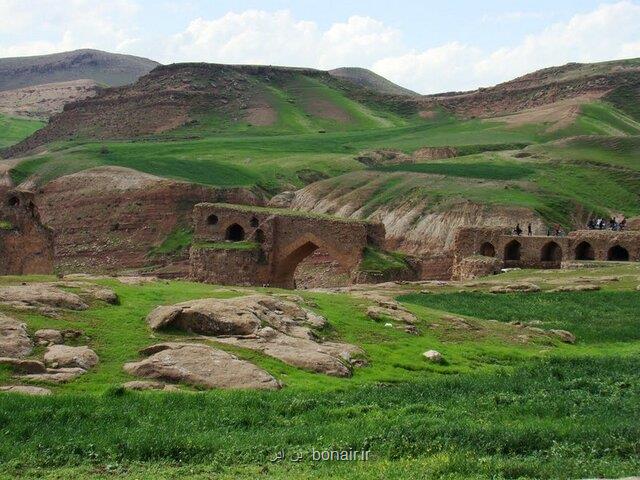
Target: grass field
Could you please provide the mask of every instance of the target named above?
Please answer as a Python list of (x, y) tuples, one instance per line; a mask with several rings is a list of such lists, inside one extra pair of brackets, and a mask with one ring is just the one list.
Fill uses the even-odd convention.
[(0, 114), (0, 150), (14, 144), (27, 137), (44, 125), (43, 121), (8, 117), (4, 115)]
[[(578, 271), (516, 271), (468, 284), (481, 292), (459, 292), (460, 286), (440, 287), (397, 287), (400, 301), (419, 317), (418, 337), (370, 320), (365, 314), (368, 300), (343, 294), (300, 292), (331, 324), (320, 335), (358, 344), (366, 351), (369, 366), (355, 369), (353, 379), (341, 379), (303, 371), (261, 354), (236, 348), (231, 351), (265, 368), (287, 385), (283, 390), (272, 392), (221, 391), (199, 392), (186, 389), (181, 393), (123, 392), (117, 385), (132, 378), (122, 370), (122, 363), (138, 358), (138, 348), (169, 339), (190, 339), (176, 332), (150, 334), (143, 317), (155, 306), (195, 298), (237, 296), (245, 290), (174, 281), (132, 286), (109, 280), (97, 281), (115, 289), (120, 297), (119, 306), (95, 302), (84, 312), (65, 312), (62, 318), (51, 319), (2, 307), (3, 311), (27, 321), (30, 330), (47, 326), (83, 329), (100, 358), (98, 367), (67, 385), (53, 387), (54, 397), (36, 398), (0, 395), (0, 474), (12, 478), (173, 478), (187, 476), (195, 478), (318, 478), (568, 478), (623, 477), (639, 472), (640, 418), (640, 351), (637, 309), (640, 293), (635, 290), (640, 272), (636, 264)], [(517, 327), (507, 323), (516, 320), (543, 328), (570, 329), (578, 338), (574, 346), (543, 338), (522, 343)], [(313, 450), (371, 450), (368, 462), (312, 461)], [(537, 282), (545, 291), (537, 294), (492, 295), (484, 292), (491, 286), (521, 280)], [(603, 285), (602, 291), (550, 293), (545, 290), (586, 276)], [(442, 323), (447, 311), (464, 317), (473, 330), (452, 330)], [(423, 350), (438, 349), (447, 361), (440, 366), (423, 361)], [(3, 284), (45, 279), (6, 277)], [(288, 457), (284, 462), (270, 462), (281, 449)], [(3, 370), (0, 381), (8, 383), (10, 372)], [(303, 455), (300, 463), (289, 461), (293, 454)]]

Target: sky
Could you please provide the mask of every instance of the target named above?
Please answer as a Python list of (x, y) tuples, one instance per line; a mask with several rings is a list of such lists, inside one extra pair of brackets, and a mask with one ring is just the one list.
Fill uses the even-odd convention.
[(493, 85), (541, 68), (573, 62), (590, 62), (640, 57), (640, 0), (611, 1), (567, 0), (508, 1), (502, 0), (465, 1), (351, 0), (333, 1), (233, 0), (175, 0), (0, 0), (0, 58), (53, 53), (81, 48), (92, 48), (147, 57), (163, 63), (190, 61), (284, 65), (328, 69), (344, 66), (366, 67), (401, 85), (423, 94), (474, 89)]

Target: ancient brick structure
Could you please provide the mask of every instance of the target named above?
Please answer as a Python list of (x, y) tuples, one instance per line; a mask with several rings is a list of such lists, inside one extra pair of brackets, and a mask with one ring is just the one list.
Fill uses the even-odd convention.
[(41, 224), (32, 193), (13, 190), (4, 188), (0, 190), (0, 253), (0, 275), (45, 274), (53, 273), (53, 232)]
[(561, 268), (562, 262), (591, 260), (610, 261), (640, 261), (640, 231), (634, 231), (614, 232), (616, 231), (585, 230), (575, 231), (564, 237), (534, 236), (512, 236), (505, 228), (487, 228), (470, 227), (458, 229), (454, 243), (454, 259), (453, 278), (466, 278), (471, 273), (464, 270), (473, 262), (464, 259), (474, 256), (496, 257), (503, 267), (538, 268)]
[(327, 217), (316, 216), (294, 211), (224, 204), (201, 203), (195, 206), (193, 215), (194, 227), (194, 241), (190, 253), (191, 276), (194, 280), (223, 284), (266, 285), (290, 288), (294, 287), (294, 273), (298, 264), (317, 249), (321, 248), (330, 254), (332, 258), (354, 274), (362, 258), (363, 250), (367, 245), (378, 249), (383, 245), (385, 232), (381, 224)]

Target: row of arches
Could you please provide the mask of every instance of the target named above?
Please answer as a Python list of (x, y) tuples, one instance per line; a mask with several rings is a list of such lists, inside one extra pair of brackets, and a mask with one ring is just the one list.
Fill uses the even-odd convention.
[[(550, 241), (542, 247), (540, 254), (540, 260), (543, 262), (553, 262), (558, 263), (562, 261), (563, 255), (563, 251), (559, 244), (554, 241)], [(504, 250), (504, 261), (519, 261), (521, 258), (521, 244), (517, 240), (513, 240), (506, 244)], [(574, 252), (576, 260), (595, 260), (595, 255), (594, 250), (592, 246), (589, 242), (584, 241), (577, 245)], [(612, 261), (629, 261), (629, 253), (627, 249), (619, 245), (614, 245), (608, 251), (607, 256), (607, 260)], [(492, 257), (496, 257), (496, 251), (494, 245), (489, 242), (485, 242), (480, 246), (479, 254), (485, 256)]]
[[(237, 242), (245, 240), (247, 237), (246, 233), (244, 229), (239, 223), (234, 223), (229, 225), (225, 231), (225, 240), (233, 242)], [(253, 240), (258, 243), (263, 243), (265, 240), (265, 232), (259, 228), (254, 231), (253, 236)]]

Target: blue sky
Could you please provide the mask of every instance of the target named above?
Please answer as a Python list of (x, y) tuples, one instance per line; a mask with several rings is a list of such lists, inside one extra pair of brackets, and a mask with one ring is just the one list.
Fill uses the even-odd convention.
[(144, 56), (166, 63), (181, 61), (201, 61), (225, 63), (265, 63), (328, 69), (343, 66), (359, 66), (369, 68), (396, 82), (422, 93), (470, 89), (505, 81), (536, 69), (572, 61), (587, 62), (640, 56), (640, 0), (625, 0), (609, 2), (583, 1), (392, 1), (369, 0), (337, 1), (251, 1), (81, 0), (0, 0), (0, 57), (41, 54), (87, 47)]

